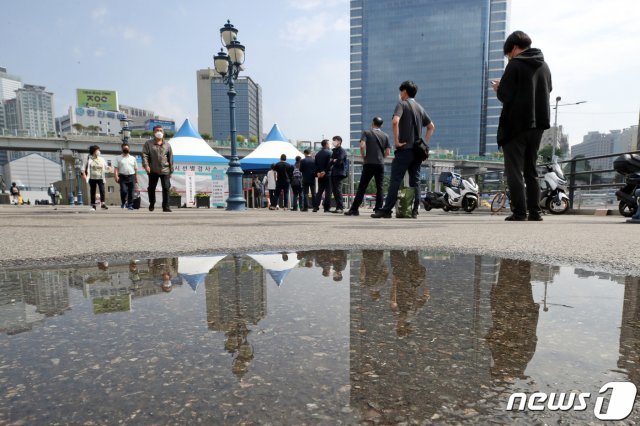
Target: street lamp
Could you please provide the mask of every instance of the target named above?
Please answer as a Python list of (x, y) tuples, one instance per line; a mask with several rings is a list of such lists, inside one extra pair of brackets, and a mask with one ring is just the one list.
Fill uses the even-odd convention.
[(558, 129), (557, 119), (558, 115), (558, 106), (566, 106), (582, 104), (588, 101), (581, 101), (573, 103), (559, 104), (561, 97), (557, 95), (556, 99), (556, 103), (554, 108), (555, 112), (554, 129), (555, 129), (554, 141), (552, 149), (552, 157), (552, 162), (555, 156), (556, 146), (560, 147), (559, 146)]
[(73, 193), (72, 195), (73, 189), (73, 169), (71, 165), (69, 165), (67, 169), (68, 174), (68, 178), (67, 179), (69, 191), (68, 195), (69, 205), (73, 205)]
[(76, 151), (73, 154), (76, 174), (77, 198), (77, 205), (84, 205), (83, 198), (81, 177), (82, 161)]
[(123, 143), (127, 143), (128, 145), (128, 141), (131, 135), (131, 131), (129, 127), (129, 123), (130, 121), (124, 114), (120, 119), (121, 129), (122, 139)]
[(229, 98), (230, 122), (231, 150), (231, 157), (227, 173), (229, 181), (229, 196), (226, 201), (227, 205), (227, 210), (246, 210), (245, 201), (242, 190), (242, 180), (243, 172), (240, 166), (237, 150), (235, 114), (235, 100), (236, 92), (234, 86), (234, 81), (237, 80), (242, 65), (245, 59), (245, 48), (237, 39), (237, 34), (238, 30), (228, 21), (220, 31), (222, 45), (226, 48), (227, 52), (221, 48), (220, 52), (213, 57), (214, 64), (216, 72), (221, 75), (223, 83), (228, 85), (229, 89), (227, 93)]

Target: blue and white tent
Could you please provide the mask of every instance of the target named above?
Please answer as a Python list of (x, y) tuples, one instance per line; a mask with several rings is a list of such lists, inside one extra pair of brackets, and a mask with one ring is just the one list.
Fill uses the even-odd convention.
[(175, 163), (200, 163), (207, 164), (228, 165), (228, 160), (213, 149), (202, 138), (192, 127), (188, 117), (173, 138), (168, 141), (172, 148)]
[(298, 263), (297, 254), (296, 252), (290, 252), (288, 253), (271, 253), (249, 254), (249, 256), (259, 263), (266, 271), (278, 286), (280, 286), (290, 271), (296, 267)]
[(274, 124), (266, 139), (252, 152), (240, 161), (243, 171), (268, 170), (273, 163), (279, 162), (282, 154), (287, 155), (287, 163), (294, 164), (296, 156), (305, 157), (293, 144), (291, 144), (284, 136), (277, 124)]
[[(224, 207), (228, 191), (228, 180), (226, 173), (228, 166), (228, 160), (211, 148), (193, 128), (188, 119), (187, 118), (173, 138), (168, 141), (172, 149), (174, 160), (173, 173), (171, 177), (171, 184), (182, 197), (181, 204), (191, 207), (195, 205), (193, 196), (197, 193), (210, 194), (210, 207)], [(148, 186), (148, 176), (138, 163), (138, 185), (141, 190), (141, 206), (148, 206), (148, 196), (145, 190)], [(161, 184), (156, 187), (156, 200), (161, 201)], [(189, 193), (191, 197), (187, 197), (187, 182), (191, 184)], [(190, 180), (187, 181), (187, 174), (191, 174)]]
[(178, 275), (181, 279), (183, 284), (185, 283), (189, 285), (193, 290), (195, 292), (199, 286), (203, 283), (210, 270), (213, 269), (218, 262), (226, 257), (226, 255), (219, 256), (200, 256), (178, 257)]

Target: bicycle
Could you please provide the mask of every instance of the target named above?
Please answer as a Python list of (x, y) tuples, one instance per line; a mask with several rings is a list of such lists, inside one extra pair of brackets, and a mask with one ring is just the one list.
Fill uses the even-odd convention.
[(510, 193), (508, 188), (506, 184), (504, 189), (496, 193), (492, 200), (491, 205), (491, 213), (498, 213), (504, 208), (507, 201), (510, 203)]

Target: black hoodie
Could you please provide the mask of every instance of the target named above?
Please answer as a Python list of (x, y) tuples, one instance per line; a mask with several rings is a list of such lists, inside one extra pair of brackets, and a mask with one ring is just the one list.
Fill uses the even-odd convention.
[(550, 129), (550, 115), (549, 94), (552, 89), (551, 73), (540, 50), (535, 48), (529, 48), (515, 57), (509, 62), (501, 79), (497, 93), (498, 99), (503, 103), (503, 107), (500, 119), (497, 137), (498, 146), (502, 146), (525, 130), (534, 128), (543, 129)]

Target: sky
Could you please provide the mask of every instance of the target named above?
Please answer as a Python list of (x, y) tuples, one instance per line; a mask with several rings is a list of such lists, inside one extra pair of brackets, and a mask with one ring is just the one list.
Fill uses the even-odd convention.
[[(65, 115), (70, 106), (75, 106), (75, 88), (117, 90), (120, 103), (153, 110), (159, 115), (175, 118), (178, 127), (186, 117), (197, 126), (196, 70), (213, 66), (212, 56), (221, 48), (219, 30), (229, 18), (238, 30), (238, 39), (246, 48), (245, 74), (262, 86), (264, 133), (276, 122), (288, 138), (315, 141), (335, 135), (349, 136), (349, 0), (193, 0), (181, 2), (164, 0), (108, 1), (82, 1), (2, 0), (0, 4), (0, 66), (21, 77), (24, 83), (42, 85), (54, 93), (56, 116)], [(524, 30), (532, 37), (534, 47), (542, 49), (553, 75), (552, 102), (561, 95), (561, 104), (588, 101), (584, 104), (559, 107), (558, 123), (563, 126), (571, 144), (579, 143), (588, 131), (606, 132), (639, 124), (640, 98), (640, 0), (512, 0), (510, 30)]]

